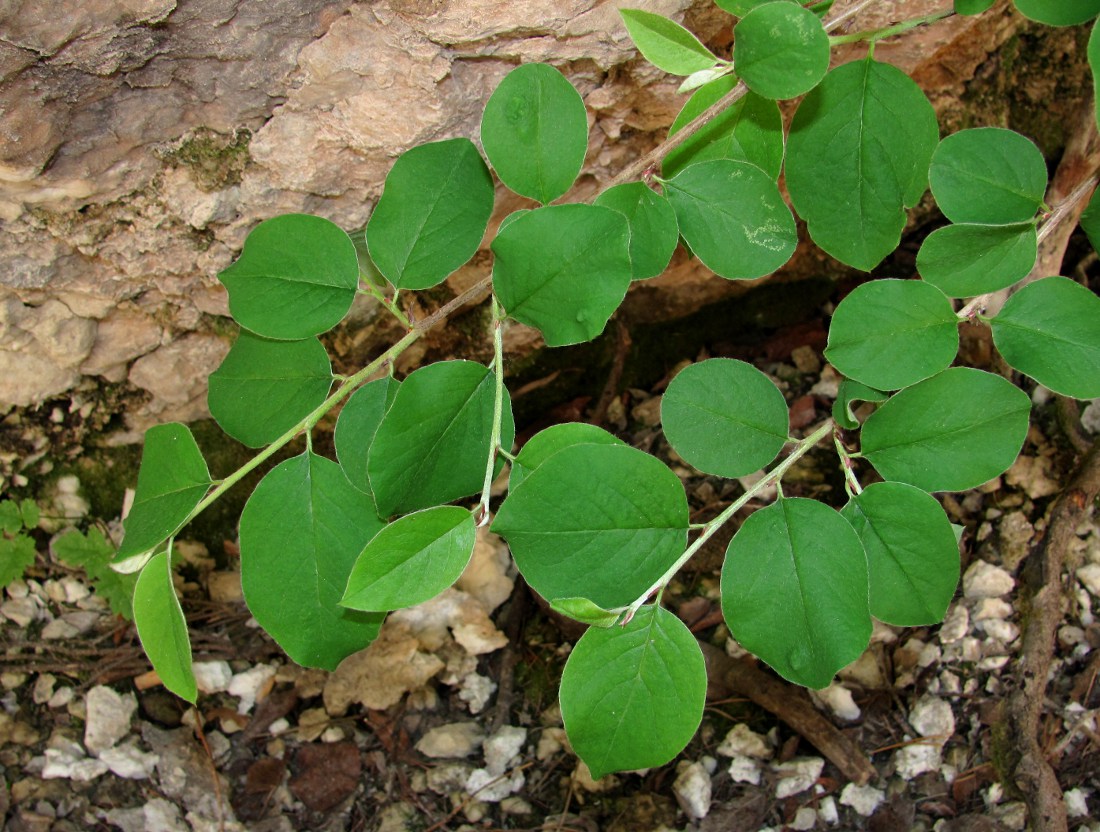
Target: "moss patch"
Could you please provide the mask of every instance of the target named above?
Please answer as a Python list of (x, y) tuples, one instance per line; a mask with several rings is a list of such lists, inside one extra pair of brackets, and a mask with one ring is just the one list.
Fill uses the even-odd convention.
[(186, 169), (199, 189), (208, 192), (221, 190), (240, 183), (245, 168), (250, 160), (249, 146), (252, 136), (251, 131), (241, 128), (230, 134), (224, 134), (201, 126), (172, 146), (162, 150), (158, 156), (171, 167), (182, 167)]

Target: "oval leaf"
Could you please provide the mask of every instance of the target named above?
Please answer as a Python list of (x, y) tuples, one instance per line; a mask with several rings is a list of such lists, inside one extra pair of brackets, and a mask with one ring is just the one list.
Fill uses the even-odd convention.
[(868, 603), (868, 575), (864, 549), (852, 526), (833, 509), (813, 499), (783, 499), (751, 514), (730, 542), (721, 574), (722, 612), (734, 638), (785, 678), (803, 686), (820, 689), (828, 685), (837, 671), (859, 657), (869, 642), (872, 626)]
[(277, 341), (261, 338), (242, 330), (223, 362), (209, 378), (208, 403), (211, 414), (226, 433), (249, 447), (261, 447), (270, 443), (292, 428), (325, 401), (332, 384), (331, 364), (324, 346), (315, 338), (297, 341)]
[(487, 102), (481, 126), (481, 136), (485, 152), (504, 185), (517, 193), (546, 204), (561, 196), (570, 188), (580, 171), (587, 148), (588, 124), (584, 104), (578, 92), (559, 71), (545, 64), (528, 64), (516, 68), (505, 77)]
[(954, 9), (957, 14), (964, 15), (977, 15), (987, 10), (993, 6), (996, 0), (955, 0), (954, 5)]
[(419, 290), (435, 286), (470, 259), (476, 251), (484, 235), (494, 204), (494, 188), (491, 175), (473, 143), (464, 137), (419, 145), (402, 154), (388, 173), (382, 195), (369, 220), (366, 236), (369, 253), (377, 268), (395, 288)]
[(751, 90), (769, 99), (785, 99), (797, 97), (809, 91), (823, 79), (829, 69), (830, 43), (821, 21), (814, 13), (795, 4), (775, 2), (753, 8), (736, 26), (734, 32), (734, 62), (737, 72)]
[[(406, 513), (439, 505), (477, 493), (482, 487), (491, 440), (495, 394), (493, 373), (483, 365), (468, 361), (444, 361), (422, 367), (409, 375), (402, 384), (376, 432), (368, 454), (367, 471), (381, 517)], [(504, 395), (500, 445), (509, 449), (514, 439), (514, 426), (509, 397)]]
[(1046, 164), (1040, 151), (1029, 139), (1011, 130), (988, 127), (963, 130), (946, 137), (938, 146), (931, 160), (929, 178), (933, 196), (946, 217), (955, 223), (1011, 224), (1025, 222), (1033, 218), (1042, 203), (1047, 183)]
[(960, 573), (959, 547), (949, 519), (940, 504), (925, 491), (903, 483), (880, 482), (871, 485), (849, 502), (841, 512), (857, 532), (866, 550), (870, 585), (870, 611), (873, 616), (886, 623), (899, 626), (931, 625), (942, 621), (956, 589)]
[(638, 9), (619, 9), (631, 39), (645, 58), (656, 67), (671, 74), (685, 76), (713, 67), (719, 60), (692, 33), (673, 21), (658, 14)]
[(1099, 129), (1100, 127), (1100, 27), (1093, 25), (1087, 47), (1087, 59), (1091, 72), (1094, 90), (1094, 113)]
[(1013, 0), (1020, 13), (1032, 20), (1052, 26), (1067, 26), (1081, 24), (1100, 15), (1100, 0)]
[(264, 477), (246, 504), (240, 519), (241, 581), (246, 602), (255, 619), (299, 665), (333, 670), (349, 654), (365, 648), (377, 635), (384, 616), (353, 611), (338, 606), (354, 562), (368, 541), (383, 528), (367, 496), (352, 486), (336, 463), (309, 452), (280, 463)]
[(168, 554), (161, 552), (150, 559), (139, 576), (135, 585), (133, 603), (134, 620), (141, 644), (155, 671), (166, 688), (193, 705), (197, 698), (197, 686), (193, 671), (192, 656), (184, 615), (174, 588)]
[(556, 599), (550, 602), (551, 608), (561, 614), (580, 622), (597, 627), (608, 628), (616, 625), (626, 608), (619, 608), (615, 610), (605, 610), (586, 598), (585, 597)]
[(254, 333), (267, 338), (290, 340), (304, 339), (324, 332), (336, 325), (349, 311), (357, 289), (360, 271), (354, 244), (345, 232), (328, 220), (310, 215), (288, 214), (264, 221), (249, 233), (240, 258), (217, 277), (228, 289), (230, 313), (239, 324)]
[(641, 182), (631, 182), (612, 187), (599, 195), (593, 204), (616, 210), (626, 218), (630, 233), (629, 253), (634, 281), (659, 276), (668, 266), (679, 239), (676, 216), (668, 200)]
[(526, 442), (514, 461), (510, 470), (509, 489), (513, 490), (518, 487), (529, 474), (549, 458), (566, 447), (583, 444), (625, 445), (623, 441), (599, 427), (585, 423), (567, 423), (552, 426), (541, 431)]
[(1100, 398), (1100, 298), (1083, 286), (1065, 277), (1049, 277), (1031, 283), (1012, 295), (991, 323), (995, 345), (1007, 363), (1057, 393), (1079, 399)]
[[(667, 178), (674, 176), (691, 164), (716, 159), (729, 159), (748, 162), (762, 169), (773, 179), (777, 179), (782, 168), (784, 145), (782, 118), (777, 103), (750, 92), (729, 106), (679, 146), (666, 155), (662, 164), (663, 175)], [(726, 76), (707, 84), (694, 93), (673, 122), (669, 130), (670, 137), (734, 89), (738, 82), (736, 77)]]
[(971, 224), (950, 225), (936, 230), (925, 239), (917, 255), (917, 267), (921, 277), (951, 297), (959, 298), (972, 297), (1006, 288), (1026, 277), (1034, 266), (1037, 258), (1037, 232), (1033, 222), (1015, 225), (995, 226)]
[(373, 497), (367, 470), (367, 463), (370, 446), (385, 413), (393, 401), (401, 383), (389, 376), (367, 383), (353, 393), (340, 411), (334, 434), (334, 443), (338, 461), (349, 481), (357, 488)]
[(476, 537), (476, 524), (469, 510), (453, 506), (439, 506), (407, 515), (386, 526), (369, 543), (356, 560), (340, 605), (357, 610), (382, 612), (408, 607), (431, 599), (451, 586), (461, 575), (472, 555)]
[(494, 253), (493, 284), (497, 297), (509, 316), (540, 330), (548, 346), (561, 346), (589, 341), (601, 333), (611, 315), (623, 301), (633, 275), (630, 253), (630, 232), (626, 218), (619, 212), (606, 207), (578, 204), (540, 208), (518, 217), (498, 233), (491, 246)]
[(879, 279), (860, 285), (837, 306), (831, 321), (825, 358), (844, 375), (880, 390), (891, 390), (909, 386), (947, 368), (955, 358), (959, 346), (958, 319), (950, 301), (938, 288), (920, 281)]
[(666, 437), (673, 448), (686, 461), (703, 472), (730, 478), (740, 477), (761, 469), (775, 458), (789, 439), (789, 414), (783, 395), (768, 377), (750, 364), (733, 359), (710, 359), (687, 366), (672, 379), (661, 400), (661, 420)]
[(547, 600), (582, 596), (607, 610), (632, 603), (677, 560), (685, 545), (688, 522), (687, 500), (678, 477), (657, 459), (632, 447), (616, 445), (577, 445), (563, 449), (542, 463), (504, 500), (491, 529), (506, 538), (520, 572), (534, 590)]
[(189, 429), (178, 422), (152, 427), (147, 431), (133, 504), (124, 523), (125, 534), (114, 563), (149, 552), (178, 531), (208, 491), (211, 481), (207, 465)]
[(885, 479), (905, 482), (928, 491), (961, 491), (979, 486), (1007, 470), (1018, 456), (1027, 432), (1031, 402), (1026, 394), (1001, 377), (974, 369), (955, 367), (896, 394), (867, 419), (861, 434), (861, 451)]
[(920, 88), (901, 69), (866, 59), (849, 63), (832, 70), (804, 99), (793, 118), (787, 148), (786, 181), (794, 208), (806, 222), (813, 241), (830, 255), (851, 266), (868, 272), (897, 247), (906, 221), (905, 207), (917, 204), (926, 187), (929, 161), (939, 138), (935, 112)]
[(559, 698), (564, 725), (572, 747), (597, 778), (614, 771), (632, 770), (664, 765), (679, 753), (693, 736), (701, 720), (706, 691), (706, 672), (702, 654), (694, 636), (678, 618), (658, 606), (644, 606), (625, 627), (589, 628), (574, 647), (563, 671)]
[(793, 216), (783, 200), (776, 184), (764, 171), (748, 163), (719, 159), (691, 165), (664, 184), (667, 196), (675, 211), (680, 231), (695, 255), (719, 276), (729, 279), (753, 279), (774, 272), (789, 260), (797, 244), (797, 235)]
[[(715, 4), (732, 15), (740, 17), (744, 16), (753, 9), (767, 3), (775, 2), (778, 0), (715, 0)], [(797, 0), (785, 0), (788, 2), (797, 2)]]

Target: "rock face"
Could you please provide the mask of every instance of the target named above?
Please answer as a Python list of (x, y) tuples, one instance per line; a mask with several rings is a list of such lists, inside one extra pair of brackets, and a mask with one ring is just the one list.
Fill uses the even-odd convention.
[[(588, 198), (604, 181), (662, 138), (680, 103), (676, 82), (638, 58), (611, 0), (265, 0), (87, 0), (58, 15), (52, 3), (0, 3), (0, 379), (0, 412), (60, 395), (90, 375), (148, 392), (131, 424), (205, 416), (205, 377), (227, 348), (225, 296), (214, 275), (235, 258), (249, 229), (266, 217), (294, 210), (321, 214), (350, 231), (363, 228), (395, 155), (418, 143), (454, 136), (476, 137), (483, 105), (499, 80), (520, 61), (548, 61), (562, 68), (585, 97), (592, 126), (588, 161), (573, 196)], [(1011, 28), (995, 15), (990, 20), (952, 19), (922, 34), (916, 53), (890, 55), (912, 71), (949, 40), (965, 38), (974, 54), (932, 81), (941, 90), (959, 82)], [(683, 311), (685, 306), (743, 290), (684, 261), (640, 292), (637, 308)], [(636, 5), (681, 20), (720, 51), (728, 50), (731, 19), (707, 0), (637, 0)], [(497, 211), (512, 210), (522, 201), (501, 191)], [(697, 287), (686, 302), (683, 287)]]

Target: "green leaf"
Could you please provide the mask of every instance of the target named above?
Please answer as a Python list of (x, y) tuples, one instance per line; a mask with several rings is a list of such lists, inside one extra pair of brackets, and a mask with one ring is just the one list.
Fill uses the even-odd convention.
[(14, 581), (22, 577), (26, 569), (34, 563), (36, 555), (35, 541), (29, 536), (20, 533), (10, 537), (0, 534), (0, 587), (6, 587)]
[(240, 258), (217, 276), (229, 292), (230, 312), (240, 325), (260, 336), (283, 340), (303, 339), (326, 331), (336, 325), (349, 311), (357, 289), (360, 270), (353, 242), (344, 231), (328, 220), (310, 215), (290, 214), (265, 220), (249, 233)]
[(519, 486), (529, 474), (549, 458), (566, 447), (582, 444), (626, 445), (623, 441), (606, 431), (594, 425), (583, 423), (566, 423), (552, 426), (541, 431), (526, 442), (510, 468), (509, 489), (513, 490)]
[(789, 260), (797, 244), (797, 235), (794, 220), (775, 183), (763, 170), (751, 164), (723, 159), (719, 159), (691, 165), (664, 183), (666, 194), (675, 211), (680, 232), (700, 261), (718, 275), (728, 279), (753, 279), (774, 272)]
[(991, 323), (995, 345), (1007, 363), (1057, 393), (1079, 399), (1100, 398), (1100, 298), (1083, 286), (1065, 277), (1049, 277), (1029, 284), (1011, 296)]
[[(748, 14), (752, 9), (773, 2), (777, 0), (715, 0), (716, 5), (720, 8), (737, 17), (742, 17)], [(797, 0), (788, 0), (788, 2), (797, 2)]]
[(794, 98), (808, 92), (824, 78), (829, 68), (830, 42), (820, 19), (811, 11), (794, 4), (777, 2), (758, 6), (743, 17), (734, 30), (734, 64), (739, 75), (751, 90), (769, 99), (785, 99)]
[(864, 549), (852, 526), (835, 510), (813, 499), (783, 499), (750, 515), (729, 544), (721, 576), (722, 612), (734, 638), (785, 678), (797, 684), (818, 689), (828, 686), (837, 671), (858, 658), (869, 643), (872, 625), (868, 604), (868, 575)]
[(22, 521), (22, 525), (29, 530), (37, 527), (40, 517), (40, 511), (38, 506), (33, 499), (25, 499), (20, 502), (19, 507), (20, 514)]
[(608, 628), (614, 626), (625, 611), (625, 607), (614, 610), (605, 610), (586, 598), (581, 597), (557, 599), (550, 601), (550, 605), (555, 611), (572, 619), (595, 627)]
[(388, 376), (367, 383), (353, 393), (340, 411), (334, 434), (334, 441), (337, 458), (345, 474), (354, 486), (374, 498), (368, 475), (367, 464), (370, 445), (386, 411), (393, 402), (400, 385), (396, 379)]
[(957, 14), (964, 15), (978, 15), (992, 7), (997, 0), (955, 0), (954, 5), (954, 9)]
[(563, 671), (559, 698), (563, 720), (571, 745), (597, 779), (613, 771), (633, 770), (663, 765), (675, 757), (690, 741), (701, 721), (706, 691), (706, 670), (698, 642), (685, 625), (671, 613), (657, 606), (644, 606), (625, 627), (589, 628), (574, 647)]
[(471, 558), (476, 538), (476, 525), (470, 510), (452, 506), (438, 506), (407, 515), (384, 527), (366, 546), (353, 566), (341, 603), (344, 607), (371, 612), (383, 612), (412, 606), (431, 599), (451, 586), (461, 575)]
[(1046, 164), (1040, 151), (1029, 139), (1013, 131), (1001, 128), (986, 127), (959, 131), (943, 139), (932, 157), (929, 176), (932, 193), (945, 217), (956, 223), (1008, 224), (1025, 222), (1033, 219), (1043, 200), (1047, 183)]
[(688, 522), (687, 502), (680, 480), (659, 460), (635, 448), (617, 445), (572, 445), (550, 456), (505, 498), (491, 529), (506, 538), (518, 568), (533, 589), (546, 600), (583, 596), (607, 610), (632, 603), (677, 560), (685, 545)]
[(1084, 23), (1100, 14), (1100, 0), (1014, 0), (1017, 10), (1029, 19), (1052, 26), (1068, 26)]
[(1094, 113), (1099, 129), (1100, 127), (1100, 29), (1095, 23), (1091, 31), (1087, 47), (1087, 58), (1092, 76), (1094, 92)]
[(587, 149), (588, 125), (584, 104), (578, 92), (558, 70), (545, 64), (527, 64), (510, 71), (487, 101), (481, 126), (482, 143), (489, 160), (503, 184), (515, 192), (546, 204), (563, 195), (572, 185), (581, 169)]
[(678, 93), (682, 94), (696, 90), (718, 79), (732, 74), (732, 65), (719, 65), (693, 73), (684, 80), (677, 89)]
[(1094, 250), (1100, 252), (1100, 188), (1094, 192), (1080, 218), (1079, 223), (1081, 228), (1085, 233)]
[(18, 504), (13, 500), (2, 500), (0, 503), (0, 532), (6, 532), (10, 534), (14, 534), (20, 531), (23, 527), (23, 520), (22, 513)]
[(1037, 233), (1034, 223), (995, 226), (971, 224), (950, 225), (936, 230), (925, 239), (917, 255), (917, 268), (924, 280), (934, 285), (950, 297), (964, 298), (994, 292), (1007, 287), (1026, 277), (1035, 264), (1037, 256)]
[[(495, 393), (493, 373), (483, 365), (468, 361), (445, 361), (424, 366), (409, 375), (402, 384), (376, 432), (367, 457), (367, 471), (381, 517), (406, 513), (442, 504), (477, 493), (482, 487), (491, 441)], [(515, 436), (509, 396), (504, 395), (500, 446), (510, 448)]]
[(277, 341), (260, 338), (243, 329), (220, 366), (209, 377), (208, 403), (211, 414), (225, 432), (245, 445), (255, 448), (269, 444), (293, 427), (325, 401), (332, 384), (332, 373), (327, 351), (317, 338), (294, 341)]
[(847, 430), (858, 430), (860, 426), (852, 405), (857, 402), (865, 402), (880, 403), (886, 401), (890, 396), (886, 393), (872, 388), (851, 379), (845, 379), (840, 382), (837, 397), (833, 406), (832, 413), (834, 420), (843, 428)]
[(850, 62), (833, 70), (802, 102), (792, 121), (787, 148), (786, 182), (794, 208), (807, 223), (809, 232), (815, 243), (834, 258), (867, 272), (898, 247), (906, 216), (905, 207), (917, 204), (926, 187), (929, 161), (939, 139), (935, 112), (918, 85), (896, 67), (870, 60)]
[(310, 451), (280, 463), (265, 476), (247, 502), (240, 518), (241, 580), (245, 599), (255, 619), (299, 665), (332, 670), (347, 656), (367, 646), (377, 635), (384, 615), (360, 613), (338, 606), (357, 555), (382, 527), (367, 496), (353, 487), (336, 464)]
[(419, 145), (402, 154), (389, 172), (382, 195), (371, 216), (367, 228), (367, 245), (373, 262), (394, 287), (400, 289), (427, 289), (440, 283), (472, 257), (484, 236), (494, 203), (494, 188), (491, 175), (473, 143), (464, 137)]
[(703, 361), (687, 366), (671, 380), (661, 400), (661, 420), (666, 437), (677, 454), (700, 471), (729, 478), (740, 477), (761, 469), (776, 457), (789, 439), (789, 414), (783, 395), (768, 377), (750, 364), (738, 360), (718, 358)]
[(638, 9), (619, 9), (620, 13), (632, 40), (644, 57), (656, 67), (670, 74), (685, 76), (713, 67), (719, 60), (692, 33), (670, 19), (654, 13)]
[(979, 486), (1007, 470), (1018, 456), (1027, 432), (1031, 402), (1026, 394), (1001, 377), (970, 368), (954, 367), (896, 394), (867, 419), (861, 434), (861, 451), (885, 479), (905, 482), (928, 491), (961, 491)]
[(127, 620), (133, 620), (133, 609), (132, 602), (137, 574), (121, 574), (109, 567), (116, 552), (115, 548), (105, 537), (101, 530), (92, 526), (85, 535), (73, 529), (52, 541), (51, 547), (56, 556), (67, 565), (83, 569), (90, 580), (95, 593), (106, 601), (113, 612)]
[(626, 218), (619, 212), (606, 207), (580, 204), (568, 204), (537, 209), (514, 220), (496, 236), (492, 244), (494, 254), (493, 283), (497, 298), (510, 316), (541, 331), (548, 346), (561, 346), (589, 341), (601, 333), (611, 315), (623, 301), (633, 275), (630, 253), (630, 231)]
[(915, 280), (879, 279), (860, 285), (836, 307), (830, 326), (825, 357), (844, 375), (878, 390), (892, 390), (906, 387), (936, 374), (950, 366), (959, 348), (958, 319), (949, 299), (933, 285)]
[(206, 494), (211, 482), (207, 465), (189, 429), (178, 422), (151, 427), (145, 434), (145, 442), (133, 505), (124, 523), (125, 536), (115, 559), (116, 563), (152, 550), (180, 530), (194, 509)]
[[(710, 121), (681, 145), (666, 155), (662, 164), (663, 175), (667, 178), (673, 177), (689, 165), (714, 159), (729, 159), (748, 162), (762, 169), (773, 179), (777, 179), (782, 167), (784, 151), (784, 139), (782, 118), (777, 103), (750, 92)], [(674, 120), (669, 130), (670, 138), (735, 88), (738, 82), (735, 76), (724, 76), (702, 87), (694, 93)]]
[(599, 195), (593, 204), (616, 210), (626, 218), (630, 233), (629, 253), (634, 281), (659, 276), (667, 268), (679, 239), (676, 216), (668, 200), (641, 182), (631, 182), (612, 187)]
[(857, 532), (866, 550), (870, 585), (870, 611), (873, 616), (886, 623), (899, 626), (931, 625), (942, 621), (956, 589), (960, 573), (959, 547), (949, 519), (938, 502), (921, 489), (899, 482), (878, 482), (850, 500), (841, 513)]
[(133, 603), (135, 625), (143, 648), (165, 688), (193, 705), (196, 701), (198, 692), (192, 665), (192, 655), (185, 619), (173, 585), (168, 553), (162, 552), (152, 557), (145, 566), (136, 581)]

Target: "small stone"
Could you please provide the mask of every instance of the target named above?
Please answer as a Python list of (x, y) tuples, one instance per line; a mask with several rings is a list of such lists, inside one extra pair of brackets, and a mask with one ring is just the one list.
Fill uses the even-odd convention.
[(759, 759), (769, 759), (772, 755), (772, 751), (767, 742), (765, 737), (753, 731), (743, 723), (739, 723), (731, 729), (716, 750), (718, 754), (731, 757), (740, 756), (753, 757)]
[(727, 771), (734, 782), (743, 782), (758, 786), (762, 777), (759, 762), (751, 757), (738, 754), (734, 754)]
[(320, 738), (322, 742), (330, 744), (344, 740), (346, 735), (343, 729), (339, 726), (330, 726), (323, 731)]
[(985, 631), (987, 635), (1005, 644), (1009, 644), (1015, 640), (1019, 634), (1018, 628), (1010, 622), (1000, 619), (989, 619), (978, 622), (978, 626)]
[(809, 790), (819, 778), (824, 767), (824, 759), (814, 757), (800, 757), (773, 767), (779, 778), (776, 787), (776, 797), (780, 799)]
[(64, 601), (69, 604), (75, 604), (91, 595), (89, 588), (84, 584), (75, 578), (71, 577), (65, 577), (60, 582), (65, 594)]
[(885, 791), (868, 786), (860, 786), (850, 782), (845, 786), (840, 795), (839, 802), (852, 808), (859, 814), (865, 817), (870, 817), (883, 801), (885, 797)]
[(130, 779), (146, 779), (151, 776), (159, 760), (158, 756), (152, 753), (144, 752), (138, 748), (135, 741), (102, 751), (99, 755), (99, 759), (108, 766), (112, 773), (119, 777)]
[(495, 775), (486, 769), (480, 768), (471, 772), (465, 786), (467, 792), (479, 802), (488, 803), (497, 803), (521, 790), (525, 784), (525, 776), (522, 770), (514, 770), (507, 775), (501, 774)]
[(233, 677), (232, 669), (227, 661), (202, 661), (193, 663), (193, 670), (198, 691), (206, 695), (227, 691)]
[(0, 605), (0, 614), (19, 627), (26, 628), (38, 618), (40, 609), (35, 600), (29, 596), (12, 598)]
[(699, 762), (691, 762), (683, 761), (678, 768), (678, 774), (673, 784), (673, 792), (681, 808), (690, 820), (697, 821), (703, 819), (709, 813), (712, 797), (711, 779), (704, 766)]
[(589, 793), (599, 793), (611, 790), (617, 787), (619, 783), (618, 778), (612, 775), (605, 775), (598, 780), (593, 779), (590, 768), (581, 760), (579, 760), (572, 776), (572, 781), (575, 787)]
[(839, 813), (834, 798), (830, 796), (826, 796), (819, 801), (819, 814), (822, 820), (826, 823), (832, 825), (839, 823)]
[(433, 758), (454, 759), (468, 757), (480, 747), (484, 740), (484, 734), (480, 726), (473, 722), (459, 722), (436, 727), (427, 732), (417, 743), (415, 747), (420, 753)]
[(532, 814), (534, 810), (530, 803), (522, 798), (513, 796), (503, 799), (500, 803), (500, 808), (504, 813), (512, 815), (527, 815)]
[(257, 700), (265, 696), (274, 680), (275, 669), (269, 665), (261, 664), (240, 673), (234, 675), (227, 686), (226, 691), (239, 699), (238, 714), (245, 714), (252, 710)]
[(130, 731), (130, 723), (138, 704), (132, 693), (122, 696), (107, 686), (98, 686), (90, 689), (85, 699), (86, 717), (84, 744), (89, 752), (96, 755), (113, 746)]
[(970, 599), (979, 599), (1003, 596), (1011, 592), (1015, 585), (1015, 581), (1007, 571), (982, 560), (976, 560), (967, 570), (962, 579), (964, 596)]
[(53, 674), (43, 673), (36, 680), (32, 690), (32, 701), (36, 704), (40, 705), (46, 703), (54, 695), (54, 690), (57, 680)]
[(1087, 800), (1090, 790), (1079, 788), (1075, 788), (1064, 792), (1064, 798), (1067, 815), (1069, 817), (1089, 817), (1090, 813)]
[(483, 752), (487, 771), (495, 776), (503, 773), (518, 757), (527, 737), (526, 729), (514, 726), (503, 726), (490, 737), (484, 741)]
[(543, 728), (536, 747), (536, 759), (543, 761), (562, 751), (565, 746), (566, 739), (564, 729), (555, 727)]
[(15, 690), (25, 684), (28, 678), (28, 674), (21, 672), (5, 671), (0, 674), (0, 686), (9, 691)]
[(210, 573), (207, 577), (207, 591), (212, 601), (223, 603), (235, 603), (243, 601), (243, 593), (240, 573), (235, 571), (221, 571)]
[(1090, 563), (1077, 570), (1076, 576), (1081, 585), (1087, 589), (1094, 597), (1100, 598), (1100, 563)]
[(110, 769), (106, 763), (97, 759), (85, 757), (68, 750), (52, 748), (47, 748), (45, 752), (46, 761), (41, 773), (43, 779), (69, 779), (81, 782), (88, 782), (106, 773)]
[(660, 424), (660, 413), (661, 397), (654, 397), (644, 401), (632, 408), (631, 415), (634, 421), (645, 427), (654, 427)]
[(1012, 606), (1007, 602), (1000, 598), (984, 598), (975, 606), (972, 618), (975, 622), (993, 619), (1005, 619), (1010, 617), (1014, 611)]
[(826, 705), (838, 718), (848, 721), (858, 720), (861, 714), (860, 708), (856, 705), (851, 691), (841, 684), (834, 682), (822, 690), (813, 692), (812, 695)]
[(789, 825), (790, 830), (798, 830), (798, 832), (806, 832), (813, 829), (816, 825), (818, 814), (812, 807), (805, 806), (798, 809), (794, 818)]
[(838, 675), (843, 681), (855, 684), (865, 689), (872, 690), (880, 689), (886, 686), (881, 666), (875, 651), (866, 650), (856, 661), (839, 671)]
[(56, 709), (65, 707), (71, 703), (75, 696), (75, 689), (69, 686), (65, 686), (56, 690), (46, 703), (49, 708)]
[(43, 627), (41, 633), (42, 640), (54, 640), (75, 638), (79, 632), (75, 626), (61, 618), (49, 622)]
[(1010, 661), (1010, 657), (1006, 655), (996, 655), (987, 657), (980, 660), (977, 665), (980, 670), (987, 671), (995, 671), (1000, 670), (1006, 666)]
[(444, 795), (452, 794), (464, 790), (472, 770), (469, 765), (458, 763), (443, 763), (429, 768), (426, 774), (426, 786), (437, 794)]
[(467, 674), (460, 679), (458, 694), (459, 699), (466, 702), (471, 714), (477, 714), (484, 710), (498, 686), (488, 677), (475, 672)]
[(945, 743), (955, 732), (955, 721), (952, 709), (949, 703), (935, 697), (925, 696), (920, 699), (912, 709), (909, 716), (909, 724), (923, 737), (936, 737), (941, 743)]
[(966, 607), (960, 604), (956, 604), (950, 608), (939, 630), (939, 639), (942, 644), (952, 644), (963, 638), (969, 631), (970, 626), (969, 613)]

